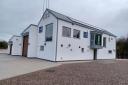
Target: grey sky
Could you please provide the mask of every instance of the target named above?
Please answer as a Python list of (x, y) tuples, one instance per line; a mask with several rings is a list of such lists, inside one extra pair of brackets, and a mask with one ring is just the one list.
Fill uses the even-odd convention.
[[(115, 34), (119, 37), (122, 36), (126, 36), (128, 33), (128, 0), (50, 0), (50, 8), (56, 11), (64, 14), (77, 19), (93, 25), (106, 29), (111, 32)], [(30, 24), (37, 24), (41, 17), (43, 13), (43, 0), (0, 0), (0, 39), (4, 39), (7, 40), (9, 39), (11, 35), (18, 35)]]

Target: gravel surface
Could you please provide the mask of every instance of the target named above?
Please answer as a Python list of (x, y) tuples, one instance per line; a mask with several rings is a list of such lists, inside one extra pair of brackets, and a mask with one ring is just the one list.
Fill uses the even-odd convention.
[(0, 81), (0, 85), (128, 85), (128, 60), (117, 60), (113, 61), (97, 61), (82, 63), (72, 64), (68, 64), (62, 65), (58, 67), (48, 69), (35, 72), (20, 76), (12, 78), (5, 80)]

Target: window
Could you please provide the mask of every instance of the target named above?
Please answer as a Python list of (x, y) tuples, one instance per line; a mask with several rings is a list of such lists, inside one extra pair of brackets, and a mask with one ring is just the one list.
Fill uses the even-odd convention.
[(71, 37), (71, 28), (70, 28), (63, 26), (62, 33), (63, 36), (66, 37)]
[(102, 35), (100, 34), (96, 34), (95, 37), (95, 44), (97, 45), (101, 45), (102, 41)]
[(104, 37), (103, 40), (103, 47), (106, 47), (106, 37)]
[(39, 33), (42, 33), (43, 31), (43, 26), (39, 27)]
[(75, 29), (73, 31), (73, 37), (76, 38), (80, 38), (80, 31)]
[(112, 54), (112, 50), (109, 50), (108, 53), (111, 54)]
[(88, 32), (83, 32), (83, 36), (84, 38), (88, 38)]
[(40, 51), (44, 51), (44, 46), (40, 46)]
[(45, 41), (52, 41), (53, 37), (53, 24), (52, 23), (47, 25), (46, 26), (45, 37)]

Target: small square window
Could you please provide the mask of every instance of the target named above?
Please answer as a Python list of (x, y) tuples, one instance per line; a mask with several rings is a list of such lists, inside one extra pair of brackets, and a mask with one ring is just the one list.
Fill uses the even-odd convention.
[(71, 37), (71, 28), (70, 28), (63, 26), (62, 32), (62, 36), (65, 37)]
[(80, 30), (78, 30), (74, 29), (73, 32), (73, 37), (76, 38), (80, 38)]
[(39, 33), (42, 33), (43, 31), (43, 26), (39, 27)]
[(88, 38), (88, 32), (83, 32), (83, 36), (84, 38)]
[(40, 46), (40, 51), (44, 51), (44, 46)]

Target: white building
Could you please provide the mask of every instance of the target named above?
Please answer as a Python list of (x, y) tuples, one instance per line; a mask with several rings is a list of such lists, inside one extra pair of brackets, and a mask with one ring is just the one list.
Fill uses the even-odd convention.
[(8, 46), (8, 54), (13, 55), (21, 55), (22, 53), (22, 38), (23, 37), (14, 35), (10, 38)]
[(22, 33), (22, 37), (23, 41), (22, 46), (22, 56), (29, 57), (29, 58), (36, 57), (37, 57), (37, 36), (38, 30), (36, 25), (31, 24), (31, 25), (28, 26)]
[(47, 8), (39, 22), (38, 26), (34, 25), (31, 25), (26, 29), (22, 32), (22, 46), (21, 51), (22, 49), (22, 55), (28, 57), (34, 57), (51, 61), (61, 61), (80, 60), (86, 60), (105, 59), (115, 59), (116, 57), (116, 36), (113, 34), (105, 30), (97, 28), (97, 27), (87, 24), (72, 18), (48, 9)]
[(72, 18), (48, 9), (47, 8), (41, 19), (38, 25), (38, 38), (37, 53), (37, 57), (39, 58), (48, 60), (53, 61), (60, 61), (79, 60), (85, 60), (102, 59), (115, 59), (116, 57), (116, 36), (109, 32), (105, 30), (97, 28), (97, 27), (84, 23)]

